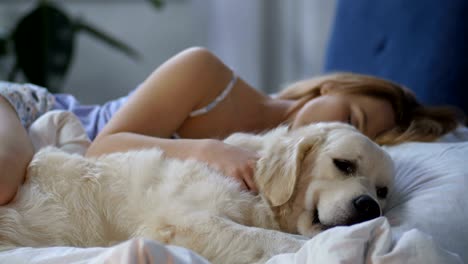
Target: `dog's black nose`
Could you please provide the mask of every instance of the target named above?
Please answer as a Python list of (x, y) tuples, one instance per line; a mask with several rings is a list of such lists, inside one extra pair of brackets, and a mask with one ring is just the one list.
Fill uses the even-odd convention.
[(357, 212), (356, 218), (357, 218), (355, 223), (363, 222), (372, 219), (379, 217), (381, 214), (380, 206), (379, 205), (374, 199), (367, 195), (363, 195), (359, 196), (353, 200), (353, 204)]

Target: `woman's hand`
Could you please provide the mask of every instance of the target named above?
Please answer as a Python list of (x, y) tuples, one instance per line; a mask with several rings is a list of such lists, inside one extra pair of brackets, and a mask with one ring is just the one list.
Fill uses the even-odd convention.
[(230, 145), (218, 140), (210, 139), (174, 139), (160, 138), (133, 133), (126, 132), (107, 135), (102, 134), (95, 139), (86, 153), (87, 156), (97, 156), (118, 151), (125, 151), (133, 149), (139, 149), (151, 147), (157, 147), (163, 150), (167, 157), (175, 158), (184, 160), (191, 159), (206, 163), (228, 177), (232, 177), (240, 183), (243, 189), (249, 190), (253, 192), (258, 192), (254, 179), (255, 165), (259, 158), (257, 153), (236, 146)]
[(232, 177), (241, 183), (242, 188), (256, 193), (258, 192), (258, 190), (254, 180), (255, 166), (259, 156), (254, 152), (242, 148), (227, 144), (219, 140), (207, 139), (205, 140), (200, 140), (200, 144), (191, 158), (207, 163), (227, 176)]

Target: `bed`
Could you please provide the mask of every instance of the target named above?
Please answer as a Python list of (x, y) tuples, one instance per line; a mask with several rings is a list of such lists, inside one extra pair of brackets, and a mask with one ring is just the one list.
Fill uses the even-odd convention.
[[(408, 143), (386, 148), (395, 161), (396, 167), (396, 176), (395, 185), (389, 195), (389, 203), (384, 217), (348, 227), (338, 227), (330, 229), (311, 239), (296, 253), (278, 255), (270, 259), (268, 263), (461, 263), (468, 262), (468, 191), (468, 128), (460, 126), (456, 131), (445, 136), (435, 143)], [(84, 248), (62, 247), (40, 248), (3, 248), (0, 254), (0, 263), (33, 263), (37, 264), (80, 263), (157, 263), (204, 264), (210, 262), (190, 250), (176, 246), (164, 245), (156, 241), (140, 238), (135, 238), (109, 248)], [(54, 111), (40, 118), (31, 126), (30, 135), (37, 149), (47, 145), (55, 145), (70, 152), (83, 153), (90, 143), (79, 121), (71, 113)]]

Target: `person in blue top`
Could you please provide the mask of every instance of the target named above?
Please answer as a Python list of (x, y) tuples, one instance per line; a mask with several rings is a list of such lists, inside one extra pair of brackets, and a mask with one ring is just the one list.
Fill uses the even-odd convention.
[(0, 194), (0, 204), (9, 203), (24, 180), (27, 166), (33, 155), (33, 147), (27, 133), (28, 126), (43, 113), (53, 109), (69, 110), (78, 116), (93, 141), (85, 155), (94, 156), (126, 150), (156, 147), (163, 149), (167, 156), (183, 159), (197, 159), (219, 170), (228, 177), (235, 177), (247, 190), (258, 191), (252, 178), (257, 155), (244, 149), (222, 143), (222, 139), (235, 132), (259, 133), (283, 124), (289, 125), (291, 129), (304, 125), (317, 122), (337, 121), (351, 124), (378, 144), (395, 144), (407, 141), (432, 141), (457, 127), (457, 120), (453, 111), (448, 108), (422, 106), (407, 89), (395, 83), (375, 77), (350, 73), (336, 73), (295, 82), (276, 95), (268, 95), (253, 87), (238, 76), (216, 56), (207, 49), (195, 47), (180, 52), (161, 65), (130, 95), (101, 105), (81, 105), (73, 96), (64, 94), (50, 94), (45, 89), (29, 84), (0, 83)]

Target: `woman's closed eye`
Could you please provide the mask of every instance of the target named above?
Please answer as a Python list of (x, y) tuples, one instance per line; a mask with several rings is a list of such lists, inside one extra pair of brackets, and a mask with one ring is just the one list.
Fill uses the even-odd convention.
[(357, 127), (353, 118), (352, 114), (351, 113), (348, 117), (347, 122), (348, 124), (353, 126), (357, 128)]
[(362, 122), (363, 114), (362, 110), (356, 106), (351, 106), (350, 109), (349, 118), (348, 116), (349, 122), (349, 124), (353, 126), (362, 132), (363, 132), (364, 127)]
[(352, 125), (352, 120), (351, 115), (348, 115), (347, 122), (348, 124)]

